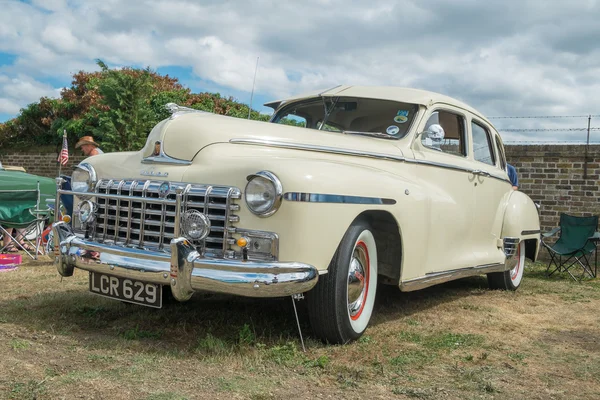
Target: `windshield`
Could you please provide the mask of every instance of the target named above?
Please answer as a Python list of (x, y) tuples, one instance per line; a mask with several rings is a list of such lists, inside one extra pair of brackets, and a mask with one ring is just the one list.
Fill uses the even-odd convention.
[(389, 138), (402, 138), (408, 133), (418, 109), (418, 105), (386, 100), (347, 97), (322, 97), (305, 100), (284, 106), (270, 121), (276, 123), (329, 131), (352, 133), (366, 133)]

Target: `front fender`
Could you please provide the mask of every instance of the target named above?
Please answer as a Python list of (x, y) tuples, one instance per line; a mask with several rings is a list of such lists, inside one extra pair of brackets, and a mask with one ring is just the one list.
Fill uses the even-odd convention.
[(537, 258), (539, 250), (540, 232), (540, 224), (538, 211), (536, 206), (529, 196), (520, 191), (515, 191), (510, 195), (504, 215), (501, 238), (512, 237), (518, 238), (522, 241), (526, 241), (526, 247), (527, 257), (535, 261)]
[[(304, 262), (317, 267), (322, 273), (326, 270), (345, 232), (356, 217), (367, 211), (380, 210), (389, 212), (401, 229), (411, 232), (411, 238), (418, 242), (424, 241), (426, 233), (422, 219), (410, 218), (415, 215), (429, 215), (424, 211), (428, 204), (421, 185), (411, 179), (411, 165), (397, 161), (338, 155), (326, 155), (316, 152), (255, 146), (224, 144), (215, 144), (204, 148), (184, 174), (183, 180), (190, 182), (206, 182), (233, 185), (244, 191), (247, 176), (262, 170), (272, 171), (281, 181), (285, 195), (278, 212), (267, 218), (258, 217), (248, 210), (243, 199), (239, 201), (242, 208), (236, 213), (240, 216), (239, 228), (275, 232), (279, 237), (279, 261), (291, 261)], [(403, 263), (419, 267), (416, 253), (407, 250), (403, 254)], [(347, 202), (345, 196), (386, 200), (381, 202), (361, 203)], [(329, 195), (334, 196), (312, 196), (307, 198), (328, 201), (306, 201), (306, 194)]]

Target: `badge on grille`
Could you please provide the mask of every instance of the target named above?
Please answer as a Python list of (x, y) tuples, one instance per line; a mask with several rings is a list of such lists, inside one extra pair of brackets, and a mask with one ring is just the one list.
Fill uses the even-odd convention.
[(158, 193), (160, 198), (165, 198), (169, 193), (171, 189), (171, 186), (169, 182), (167, 180), (160, 185), (158, 189)]

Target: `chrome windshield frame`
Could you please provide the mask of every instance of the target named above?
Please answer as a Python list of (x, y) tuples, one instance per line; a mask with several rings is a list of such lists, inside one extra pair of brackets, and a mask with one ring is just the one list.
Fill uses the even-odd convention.
[[(317, 126), (313, 128), (298, 126), (294, 126), (296, 127), (321, 131), (325, 131), (329, 133), (340, 133), (346, 135), (353, 135), (373, 137), (388, 140), (400, 140), (412, 136), (413, 131), (422, 115), (422, 105), (415, 103), (404, 103), (400, 101), (384, 99), (350, 96), (346, 97), (362, 100), (370, 100), (386, 102), (391, 102), (399, 104), (405, 104), (413, 108), (412, 113), (413, 116), (405, 133), (401, 136), (391, 135), (381, 132), (367, 132), (356, 130), (348, 130), (340, 129), (339, 131), (323, 129), (331, 112), (340, 99), (344, 97), (337, 94), (327, 96), (320, 94), (317, 96), (297, 100), (290, 103), (285, 103), (275, 110), (269, 122), (278, 124), (280, 120), (289, 115), (294, 115), (293, 113), (289, 113), (284, 116), (280, 116), (285, 109), (312, 103), (317, 103), (322, 101), (325, 108), (325, 114), (322, 121), (315, 122)], [(332, 108), (328, 113), (325, 101), (326, 97), (332, 99), (333, 103)], [(390, 124), (394, 124), (393, 120)]]

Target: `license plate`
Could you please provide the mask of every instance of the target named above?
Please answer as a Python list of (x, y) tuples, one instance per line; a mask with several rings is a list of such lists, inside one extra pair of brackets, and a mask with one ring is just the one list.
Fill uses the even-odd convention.
[(162, 308), (162, 289), (161, 285), (139, 281), (131, 279), (118, 277), (95, 272), (90, 272), (89, 277), (89, 290), (93, 293), (101, 296), (141, 305), (158, 308)]

